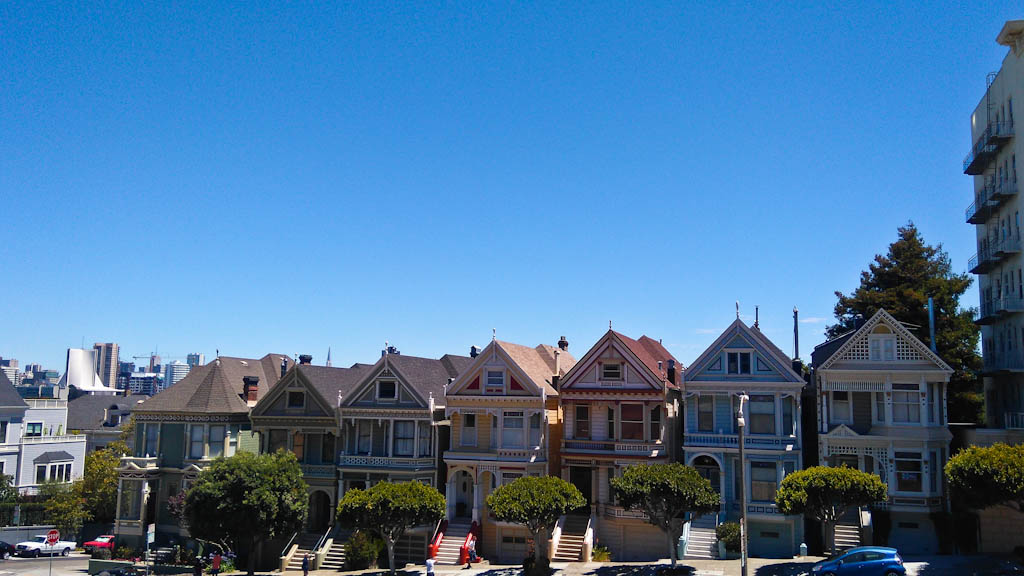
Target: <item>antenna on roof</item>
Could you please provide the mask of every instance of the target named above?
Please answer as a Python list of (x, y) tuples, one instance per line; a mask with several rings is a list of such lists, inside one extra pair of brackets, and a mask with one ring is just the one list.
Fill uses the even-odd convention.
[(739, 319), (740, 315), (740, 308), (738, 299), (735, 303), (736, 314), (736, 318)]
[(612, 320), (609, 320), (609, 330), (612, 330)]
[(215, 355), (218, 359), (219, 357), (219, 348), (216, 348), (215, 351)]
[(492, 328), (492, 341), (495, 341), (496, 339), (496, 328)]
[(331, 349), (329, 345), (329, 347), (326, 362), (326, 367), (332, 367), (331, 358)]
[(755, 304), (755, 317), (754, 328), (759, 330), (759, 306)]

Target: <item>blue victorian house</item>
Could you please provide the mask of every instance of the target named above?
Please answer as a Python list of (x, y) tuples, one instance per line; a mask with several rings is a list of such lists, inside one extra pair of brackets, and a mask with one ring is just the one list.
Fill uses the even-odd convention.
[(691, 523), (687, 547), (687, 557), (715, 557), (713, 530), (718, 523), (738, 520), (740, 510), (738, 440), (735, 414), (741, 392), (750, 396), (745, 408), (745, 471), (750, 555), (764, 557), (793, 557), (803, 539), (803, 523), (800, 517), (781, 515), (774, 504), (776, 491), (784, 476), (801, 468), (800, 413), (800, 393), (805, 381), (794, 369), (794, 362), (759, 330), (757, 323), (751, 328), (737, 318), (683, 374), (685, 427), (683, 442), (683, 462), (697, 469), (721, 495), (722, 506), (719, 514), (705, 516)]

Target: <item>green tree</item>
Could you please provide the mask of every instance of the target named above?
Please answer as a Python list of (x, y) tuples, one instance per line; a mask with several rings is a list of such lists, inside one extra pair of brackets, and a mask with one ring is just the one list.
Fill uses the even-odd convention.
[(395, 574), (394, 547), (406, 530), (417, 526), (434, 524), (442, 518), (445, 512), (445, 498), (434, 488), (415, 481), (397, 483), (391, 482), (380, 482), (366, 490), (352, 489), (347, 491), (338, 506), (337, 513), (337, 520), (344, 524), (350, 524), (360, 529), (373, 531), (380, 535), (386, 547), (391, 574)]
[(524, 525), (534, 541), (534, 567), (540, 573), (546, 572), (548, 564), (547, 547), (551, 532), (561, 516), (586, 504), (586, 500), (575, 486), (557, 477), (547, 476), (539, 477), (525, 476), (496, 488), (486, 499), (486, 504), (497, 520)]
[(989, 447), (973, 446), (959, 452), (947, 462), (945, 469), (952, 500), (968, 507), (978, 509), (1001, 505), (1024, 513), (1024, 445), (1010, 445), (999, 443)]
[(82, 492), (82, 481), (77, 481), (72, 484), (48, 481), (39, 486), (39, 499), (44, 502), (45, 515), (48, 519), (61, 533), (64, 539), (75, 540), (84, 523), (92, 518), (91, 514), (86, 508)]
[(927, 305), (929, 296), (934, 299), (936, 347), (939, 356), (955, 371), (949, 382), (948, 409), (950, 422), (983, 422), (983, 397), (978, 373), (982, 361), (977, 351), (980, 330), (973, 322), (973, 310), (960, 308), (960, 300), (974, 280), (970, 275), (954, 273), (949, 257), (940, 244), (936, 246), (927, 245), (913, 222), (898, 229), (898, 239), (889, 246), (887, 255), (877, 254), (867, 270), (861, 273), (860, 286), (848, 295), (835, 291), (838, 301), (833, 311), (838, 322), (826, 328), (826, 335), (831, 338), (853, 330), (858, 316), (867, 319), (882, 307), (902, 322), (918, 326), (915, 335), (930, 347), (929, 323)]
[(17, 488), (13, 482), (13, 476), (4, 474), (0, 474), (0, 504), (12, 504), (17, 502), (19, 498), (19, 493)]
[(301, 528), (308, 511), (307, 486), (302, 477), (302, 469), (291, 452), (278, 451), (277, 453), (259, 455), (243, 452), (229, 458), (217, 458), (201, 473), (186, 494), (185, 511), (189, 532), (193, 537), (215, 543), (225, 548), (233, 550), (247, 557), (247, 573), (252, 576), (255, 570), (256, 554), (262, 542), (291, 533)]
[(113, 523), (116, 511), (116, 504), (118, 485), (118, 470), (121, 455), (127, 452), (127, 447), (120, 441), (112, 443), (105, 448), (91, 452), (86, 455), (83, 476), (81, 482), (81, 491), (93, 521), (101, 523)]
[(851, 507), (866, 506), (887, 499), (887, 487), (877, 475), (844, 466), (840, 467), (817, 466), (789, 474), (784, 479), (776, 493), (776, 503), (780, 512), (787, 515), (802, 515), (821, 522), (825, 531), (827, 544), (832, 546), (834, 538), (834, 527), (837, 520)]
[(708, 480), (702, 477), (695, 468), (678, 463), (665, 464), (637, 465), (627, 467), (621, 477), (612, 479), (611, 484), (617, 501), (628, 510), (639, 510), (646, 514), (648, 522), (665, 532), (672, 566), (677, 562), (677, 544), (681, 536), (685, 514), (691, 513), (697, 516), (717, 510), (720, 504), (720, 497), (713, 489)]

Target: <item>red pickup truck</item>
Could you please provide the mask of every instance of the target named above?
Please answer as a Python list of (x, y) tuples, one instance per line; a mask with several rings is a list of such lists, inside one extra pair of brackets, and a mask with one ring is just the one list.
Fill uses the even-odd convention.
[(83, 545), (85, 552), (90, 554), (97, 549), (107, 548), (113, 551), (115, 538), (115, 535), (101, 535), (94, 540), (86, 542)]

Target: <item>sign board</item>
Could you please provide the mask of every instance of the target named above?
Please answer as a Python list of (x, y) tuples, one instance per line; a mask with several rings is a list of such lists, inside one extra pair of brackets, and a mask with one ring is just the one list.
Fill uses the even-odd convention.
[(147, 536), (146, 538), (147, 544), (153, 544), (155, 541), (155, 534), (156, 524), (152, 523), (147, 526)]
[(52, 529), (47, 532), (46, 537), (46, 541), (47, 545), (51, 546), (56, 545), (59, 540), (60, 535), (59, 531), (55, 529)]

